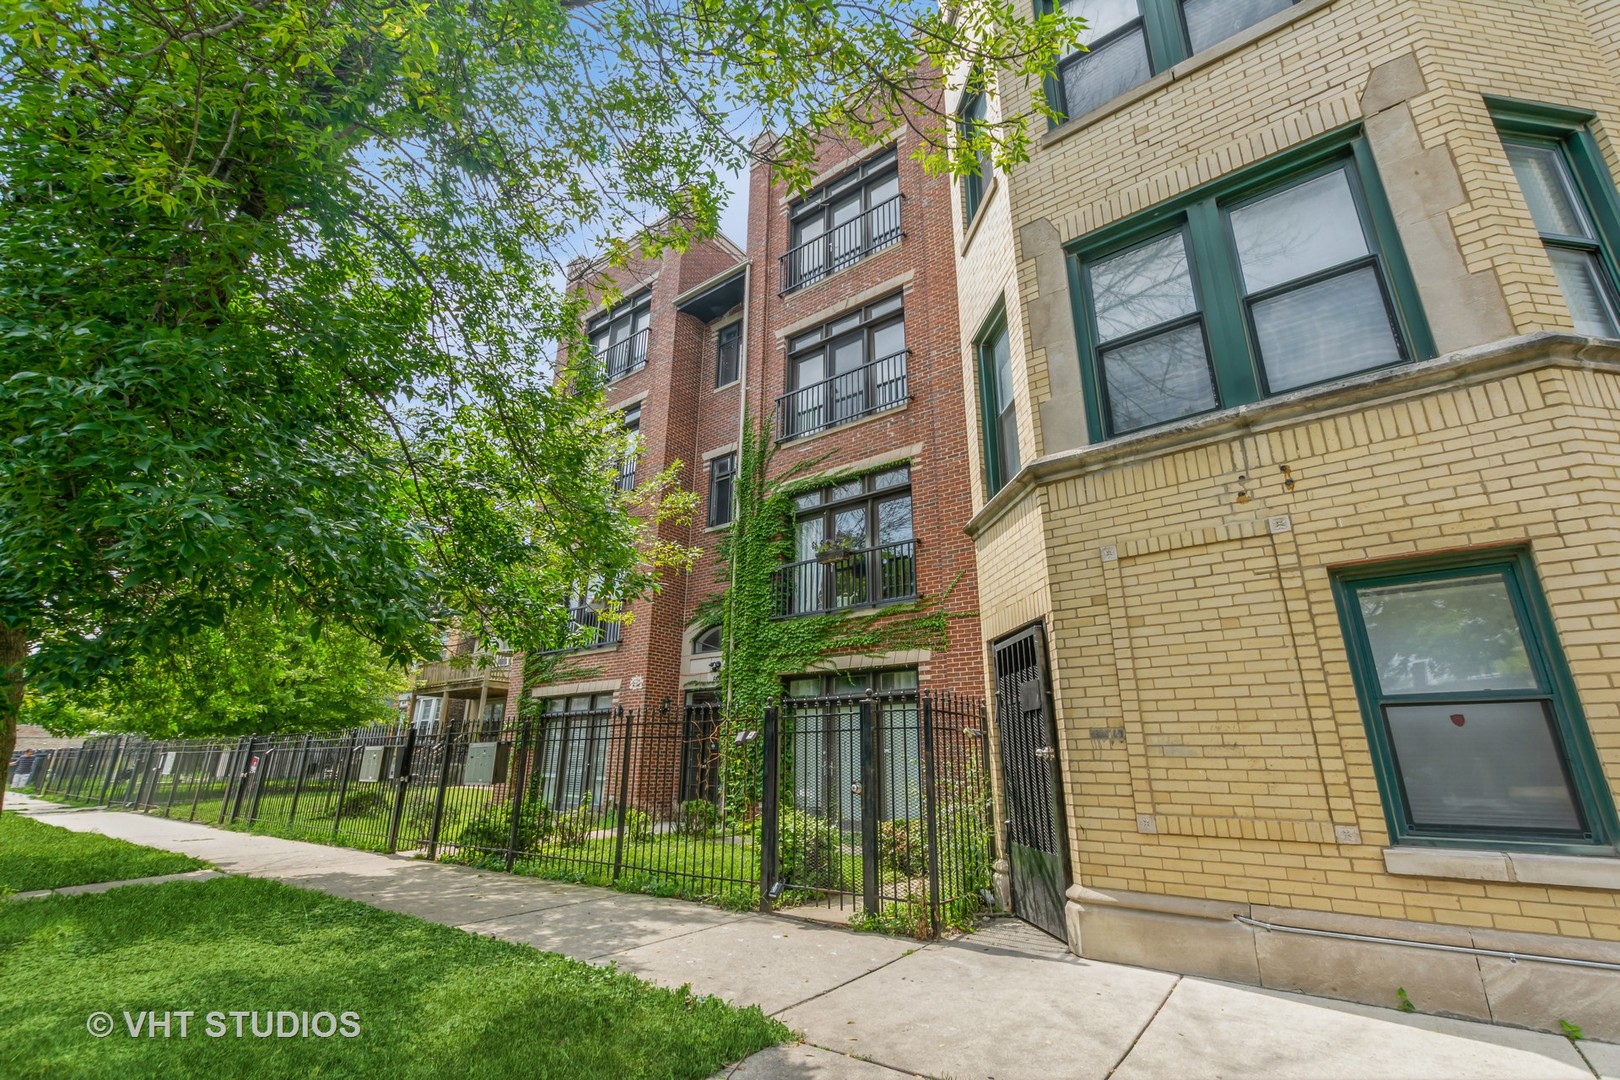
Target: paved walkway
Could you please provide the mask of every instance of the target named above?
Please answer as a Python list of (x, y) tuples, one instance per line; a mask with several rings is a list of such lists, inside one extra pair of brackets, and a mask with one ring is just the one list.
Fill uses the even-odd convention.
[(1419, 1015), (1079, 959), (1053, 940), (1011, 919), (994, 919), (984, 931), (958, 940), (926, 945), (774, 916), (732, 914), (700, 905), (228, 831), (128, 813), (62, 809), (8, 793), (6, 805), (79, 831), (92, 831), (205, 859), (226, 872), (272, 878), (639, 974), (654, 982), (758, 1005), (804, 1036), (803, 1044), (763, 1051), (727, 1072), (735, 1080), (893, 1080), (908, 1076), (1050, 1080), (1195, 1080), (1208, 1077), (1416, 1080), (1620, 1079), (1620, 1046), (1566, 1040), (1560, 1036)]

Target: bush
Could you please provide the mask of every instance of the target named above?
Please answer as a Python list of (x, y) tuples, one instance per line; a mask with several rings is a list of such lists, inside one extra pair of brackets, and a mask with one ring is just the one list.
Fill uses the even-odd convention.
[(341, 803), (341, 814), (344, 819), (368, 816), (384, 809), (387, 803), (385, 792), (377, 787), (348, 792)]
[(780, 877), (788, 884), (807, 888), (840, 889), (844, 887), (842, 835), (837, 824), (799, 811), (783, 814), (779, 826)]
[[(461, 847), (505, 851), (511, 839), (511, 809), (509, 804), (491, 803), (461, 829), (454, 842)], [(534, 803), (522, 809), (518, 827), (516, 851), (536, 851), (552, 834), (552, 814), (544, 807)]]
[(924, 823), (919, 820), (898, 819), (880, 822), (878, 826), (878, 855), (880, 867), (909, 878), (919, 877), (927, 873), (927, 850)]
[(713, 835), (719, 826), (719, 811), (713, 803), (700, 799), (694, 799), (680, 804), (680, 832), (686, 836), (696, 838), (705, 838)]
[(554, 832), (557, 840), (563, 847), (582, 846), (590, 832), (594, 831), (598, 824), (592, 810), (592, 794), (587, 792), (582, 801), (575, 809), (556, 814), (553, 819)]
[(650, 816), (644, 811), (633, 808), (625, 810), (625, 829), (628, 840), (633, 843), (642, 843), (652, 839), (652, 822)]

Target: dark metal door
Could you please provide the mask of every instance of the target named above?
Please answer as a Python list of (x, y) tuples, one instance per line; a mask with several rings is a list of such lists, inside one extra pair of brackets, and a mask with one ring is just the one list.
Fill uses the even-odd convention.
[(1065, 893), (1070, 880), (1054, 722), (1051, 706), (1043, 627), (1037, 624), (993, 644), (996, 679), (996, 703), (1006, 815), (1007, 856), (1011, 869), (1012, 908), (1017, 916), (1060, 939), (1066, 939), (1064, 920)]

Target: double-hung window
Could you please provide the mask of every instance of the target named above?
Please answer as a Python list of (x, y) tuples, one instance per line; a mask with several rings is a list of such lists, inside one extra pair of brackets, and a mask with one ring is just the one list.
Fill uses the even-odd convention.
[(786, 294), (816, 282), (900, 240), (900, 195), (896, 152), (892, 148), (808, 195), (792, 208), (790, 250), (781, 257), (779, 292)]
[(1070, 118), (1086, 114), (1177, 63), (1220, 42), (1292, 5), (1298, 0), (1060, 0), (1064, 13), (1084, 19), (1087, 25), (1079, 40), (1082, 48), (1060, 62), (1055, 82), (1058, 110)]
[(603, 377), (610, 381), (639, 369), (646, 365), (650, 332), (650, 289), (626, 300), (613, 309), (592, 320), (587, 329), (591, 346), (603, 368)]
[(1290, 171), (1271, 164), (1211, 186), (1080, 242), (1075, 262), (1089, 419), (1095, 438), (1104, 439), (1433, 354), (1394, 230), (1382, 206), (1375, 172), (1362, 144), (1313, 157)]
[(1492, 101), (1492, 110), (1510, 163), (1578, 333), (1595, 337), (1620, 338), (1620, 214), (1613, 183), (1587, 128), (1588, 114)]
[(985, 446), (985, 480), (987, 495), (992, 495), (1017, 473), (1021, 464), (1019, 449), (1008, 329), (1005, 313), (993, 320), (990, 330), (977, 343), (980, 382), (983, 438)]
[(777, 401), (779, 440), (810, 434), (876, 412), (897, 407), (908, 401), (907, 358), (902, 294), (895, 294), (792, 338), (788, 344), (789, 392)]
[[(976, 155), (977, 170), (962, 176), (963, 224), (964, 230), (972, 223), (993, 179), (993, 163), (989, 151), (979, 151)], [(969, 94), (964, 98), (959, 111), (959, 134), (964, 141), (972, 139), (974, 135), (987, 125), (987, 97), (984, 92)]]
[(716, 336), (716, 362), (714, 387), (720, 388), (738, 380), (740, 371), (741, 339), (741, 322), (734, 322), (719, 329)]
[(1585, 725), (1526, 551), (1499, 551), (1358, 569), (1336, 577), (1335, 590), (1378, 775), (1394, 838), (1421, 843), (1602, 845), (1614, 833), (1613, 803), (1593, 757)]
[(717, 527), (732, 522), (736, 463), (736, 453), (729, 453), (712, 459), (709, 464), (708, 507), (707, 523), (709, 527)]
[(917, 597), (917, 583), (909, 466), (903, 465), (800, 495), (795, 499), (794, 561), (777, 573), (778, 615), (796, 615), (883, 604)]

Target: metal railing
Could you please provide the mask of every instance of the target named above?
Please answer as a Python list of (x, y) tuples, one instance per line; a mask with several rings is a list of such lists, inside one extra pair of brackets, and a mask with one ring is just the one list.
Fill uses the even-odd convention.
[(829, 612), (913, 599), (917, 596), (916, 540), (907, 540), (846, 554), (787, 564), (776, 571), (774, 580), (777, 617)]
[(777, 398), (778, 442), (817, 432), (877, 412), (902, 406), (909, 398), (908, 369), (909, 349), (868, 362), (858, 368), (792, 391)]
[(634, 490), (636, 483), (636, 463), (633, 459), (619, 465), (616, 480), (616, 488), (621, 492), (628, 492)]
[(971, 915), (989, 882), (993, 855), (985, 709), (977, 700), (913, 690), (788, 700), (754, 714), (726, 716), (716, 703), (639, 711), (605, 708), (477, 721), (360, 729), (345, 732), (152, 741), (136, 736), (104, 736), (46, 755), (16, 779), (35, 795), (280, 836), (676, 896), (765, 911), (796, 906), (856, 907), (927, 938)]
[(650, 328), (640, 331), (619, 342), (610, 345), (598, 353), (598, 358), (603, 365), (605, 379), (610, 381), (646, 366)]
[(585, 605), (571, 608), (569, 612), (570, 628), (590, 630), (596, 632), (593, 640), (581, 648), (596, 648), (617, 644), (620, 640), (620, 632), (621, 624), (617, 621), (604, 621), (601, 617), (602, 609), (596, 606)]
[(904, 234), (901, 228), (901, 203), (903, 196), (898, 195), (873, 207), (856, 218), (832, 229), (821, 236), (791, 249), (780, 258), (780, 295), (785, 295), (817, 282), (899, 241)]

